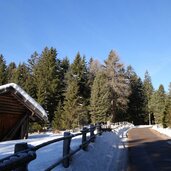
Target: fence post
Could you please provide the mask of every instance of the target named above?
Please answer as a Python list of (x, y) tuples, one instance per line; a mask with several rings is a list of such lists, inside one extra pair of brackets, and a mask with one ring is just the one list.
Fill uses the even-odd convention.
[(91, 139), (92, 137), (91, 142), (95, 142), (95, 138), (96, 137), (92, 138), (95, 134), (94, 133), (95, 127), (92, 123), (90, 126), (90, 137)]
[(96, 126), (97, 130), (97, 134), (100, 135), (102, 134), (101, 124), (99, 123), (98, 122)]
[[(64, 139), (63, 144), (63, 157), (64, 157), (70, 153), (70, 149), (71, 137), (70, 137), (66, 139)], [(69, 162), (70, 158), (69, 157), (65, 159), (64, 158), (63, 165), (65, 168), (69, 167)], [(70, 136), (72, 134), (69, 132), (64, 132), (64, 137)]]
[[(87, 141), (87, 137), (86, 137), (87, 131), (89, 130), (86, 127), (83, 127), (83, 129), (81, 131), (82, 132), (82, 144), (83, 145), (82, 148), (83, 150), (86, 151), (87, 148), (87, 144), (84, 144)], [(83, 144), (84, 144), (84, 145)]]
[[(23, 142), (24, 143), (19, 143), (15, 144), (14, 153), (15, 153), (25, 150), (29, 148), (27, 143)], [(28, 164), (26, 164), (22, 166), (15, 169), (13, 170), (16, 171), (28, 171)]]

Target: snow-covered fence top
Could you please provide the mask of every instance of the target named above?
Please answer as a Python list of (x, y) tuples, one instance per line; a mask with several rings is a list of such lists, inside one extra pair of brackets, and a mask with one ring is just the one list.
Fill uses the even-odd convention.
[[(36, 159), (36, 151), (46, 146), (56, 142), (63, 141), (63, 154), (61, 158), (56, 158), (56, 162), (49, 164), (51, 166), (45, 165), (49, 168), (44, 168), (43, 167), (44, 171), (49, 171), (51, 170), (61, 163), (62, 163), (65, 168), (69, 167), (69, 165), (71, 161), (71, 156), (72, 156), (76, 153), (82, 149), (86, 152), (89, 143), (94, 142), (95, 142), (96, 136), (98, 135), (101, 137), (100, 135), (105, 131), (113, 131), (109, 127), (105, 127), (105, 125), (102, 126), (101, 124), (96, 124), (96, 126), (92, 125), (91, 124), (89, 128), (85, 127), (81, 130), (81, 132), (74, 134), (69, 133), (71, 132), (64, 132), (64, 136), (56, 139), (51, 140), (35, 146), (31, 146), (26, 143), (27, 142), (15, 144), (14, 154), (10, 156), (0, 159), (0, 169), (1, 171), (6, 170), (18, 169), (19, 168), (23, 170), (27, 170), (28, 163), (35, 159)], [(77, 135), (78, 137), (82, 136), (81, 144), (78, 144), (77, 148), (71, 149), (70, 146), (72, 138), (76, 137)], [(125, 124), (127, 125), (129, 124), (124, 122), (122, 123), (112, 124), (118, 126), (114, 128), (117, 130), (120, 126), (122, 128)]]
[[(102, 129), (101, 124), (96, 124), (96, 126), (92, 125), (91, 124), (89, 128), (85, 127), (81, 130), (81, 132), (74, 134), (69, 133), (71, 132), (64, 132), (64, 136), (62, 137), (45, 142), (36, 146), (31, 146), (26, 143), (20, 143), (15, 145), (14, 154), (0, 160), (0, 169), (1, 171), (14, 169), (19, 168), (23, 170), (27, 170), (27, 166), (29, 162), (35, 159), (36, 159), (36, 151), (41, 148), (56, 142), (63, 141), (63, 157), (59, 159), (52, 165), (45, 169), (45, 171), (49, 171), (51, 170), (61, 163), (62, 163), (65, 168), (69, 167), (70, 160), (72, 155), (73, 155), (82, 149), (86, 152), (89, 143), (94, 142), (97, 135), (101, 135), (103, 131), (111, 131), (111, 129), (107, 128), (103, 128)], [(77, 149), (71, 150), (70, 147), (71, 141), (73, 137), (79, 136), (82, 135), (82, 142), (78, 147)], [(96, 133), (94, 132), (95, 130), (96, 128)], [(88, 137), (87, 135), (88, 132)]]
[(24, 103), (27, 104), (27, 101), (29, 105), (29, 109), (30, 107), (32, 111), (36, 111), (36, 114), (39, 118), (45, 120), (43, 121), (48, 121), (47, 114), (45, 110), (31, 97), (24, 91), (21, 87), (14, 83), (11, 83), (7, 84), (0, 86), (0, 93), (4, 93), (6, 91), (11, 88), (14, 89), (16, 94), (18, 93), (24, 100)]

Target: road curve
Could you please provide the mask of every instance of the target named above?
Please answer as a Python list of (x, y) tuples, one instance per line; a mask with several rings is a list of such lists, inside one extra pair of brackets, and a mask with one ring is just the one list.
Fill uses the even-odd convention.
[(128, 171), (171, 171), (171, 140), (167, 137), (155, 131), (150, 128), (132, 128), (128, 133)]

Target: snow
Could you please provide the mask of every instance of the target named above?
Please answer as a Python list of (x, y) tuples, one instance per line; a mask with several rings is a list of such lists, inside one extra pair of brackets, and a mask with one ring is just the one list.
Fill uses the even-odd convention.
[(136, 126), (133, 127), (137, 128), (151, 128), (153, 126), (151, 125), (140, 125)]
[[(65, 168), (61, 165), (57, 166), (53, 171), (57, 170), (64, 171), (91, 171), (97, 170), (99, 171), (122, 170), (126, 167), (127, 153), (127, 149), (125, 145), (126, 138), (127, 132), (133, 125), (127, 125), (121, 126), (116, 128), (113, 132), (104, 132), (101, 136), (97, 136), (94, 143), (90, 143), (88, 147), (87, 151), (81, 150), (75, 154), (72, 158), (71, 165), (67, 168)], [(59, 159), (61, 158), (62, 154), (63, 146), (63, 142), (61, 141), (47, 146), (40, 149), (36, 151), (37, 158), (31, 162), (30, 161), (29, 168), (30, 171), (44, 170), (53, 164)], [(49, 133), (45, 134), (30, 135), (27, 140), (17, 140), (1, 142), (0, 145), (0, 157), (1, 159), (9, 155), (13, 154), (15, 144), (21, 142), (27, 142), (32, 145), (35, 146), (44, 142), (63, 136), (62, 134), (56, 134)], [(77, 136), (72, 139), (71, 144), (71, 150), (76, 149), (81, 144), (82, 138), (81, 136)]]
[(14, 83), (10, 83), (8, 84), (7, 84), (0, 86), (0, 90), (1, 90), (11, 87), (13, 88), (22, 95), (25, 99), (25, 101), (29, 101), (32, 105), (40, 111), (42, 115), (41, 116), (46, 122), (47, 120), (47, 114), (43, 108), (31, 97), (24, 91), (21, 87)]
[(171, 128), (164, 128), (159, 125), (153, 125), (152, 128), (153, 129), (161, 133), (170, 137), (171, 137)]

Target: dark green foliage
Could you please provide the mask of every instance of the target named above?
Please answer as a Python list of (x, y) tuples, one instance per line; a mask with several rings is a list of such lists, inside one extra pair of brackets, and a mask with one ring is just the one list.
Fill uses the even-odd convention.
[[(7, 67), (5, 61), (2, 55), (0, 55), (0, 85), (12, 82), (19, 84), (22, 88), (40, 103), (48, 113), (49, 120), (54, 129), (67, 129), (85, 125), (91, 122), (98, 122), (110, 120), (113, 122), (127, 120), (136, 124), (144, 124), (148, 123), (148, 116), (154, 116), (156, 123), (163, 124), (164, 127), (169, 126), (171, 127), (171, 90), (169, 90), (169, 94), (165, 94), (162, 84), (157, 91), (154, 91), (149, 74), (146, 71), (143, 84), (141, 80), (133, 70), (130, 65), (125, 73), (124, 65), (121, 63), (117, 54), (113, 51), (111, 51), (103, 67), (98, 61), (91, 58), (89, 64), (87, 65), (84, 57), (82, 57), (78, 52), (71, 66), (67, 57), (61, 60), (57, 58), (57, 52), (55, 48), (48, 48), (46, 47), (41, 54), (34, 52), (28, 60), (27, 63), (23, 63), (16, 66), (14, 62), (10, 63)], [(40, 129), (38, 124), (33, 125), (36, 129)]]
[(79, 89), (77, 81), (73, 79), (73, 80), (70, 81), (68, 80), (67, 88), (65, 93), (65, 97), (63, 110), (64, 110), (63, 114), (63, 118), (64, 122), (63, 124), (64, 128), (74, 128), (79, 125), (79, 112), (78, 114), (79, 108), (79, 102), (78, 89)]
[(166, 98), (166, 102), (164, 114), (163, 122), (163, 126), (166, 127), (171, 127), (171, 82), (169, 85), (169, 91)]
[[(70, 68), (66, 75), (66, 84), (67, 88), (65, 93), (64, 108), (64, 117), (68, 116), (70, 112), (71, 114), (70, 118), (71, 119), (67, 121), (67, 125), (71, 128), (72, 128), (77, 125), (82, 125), (87, 124), (88, 121), (89, 123), (89, 115), (87, 107), (89, 103), (89, 93), (88, 80), (86, 64), (84, 56), (83, 59), (78, 52), (75, 58), (74, 62), (72, 63)], [(71, 105), (73, 107), (73, 111), (71, 113)]]
[(157, 124), (163, 124), (161, 125), (165, 124), (163, 123), (166, 118), (164, 118), (164, 116), (166, 97), (163, 85), (160, 85), (159, 88), (153, 95), (150, 102), (150, 108), (152, 111), (154, 115), (156, 125)]
[(70, 71), (71, 77), (70, 76), (71, 80), (73, 77), (77, 80), (79, 89), (78, 90), (78, 95), (86, 99), (87, 97), (88, 99), (87, 89), (88, 89), (87, 85), (88, 81), (87, 70), (86, 66), (85, 57), (82, 58), (78, 52), (73, 63), (71, 66), (71, 73)]
[(28, 77), (30, 73), (29, 74), (29, 70), (26, 64), (24, 62), (23, 64), (19, 64), (19, 65), (15, 71), (13, 77), (13, 82), (19, 85), (24, 89), (26, 89), (26, 84)]
[(28, 60), (28, 64), (27, 65), (29, 72), (29, 73), (26, 84), (26, 90), (33, 98), (37, 99), (37, 94), (36, 96), (37, 88), (36, 76), (35, 73), (36, 75), (37, 66), (39, 62), (40, 58), (37, 52), (34, 52)]
[(30, 71), (31, 74), (33, 75), (36, 69), (36, 67), (40, 60), (40, 57), (37, 52), (34, 52), (28, 60), (28, 67)]
[(147, 70), (145, 73), (145, 75), (143, 84), (145, 99), (145, 107), (146, 115), (145, 119), (147, 123), (149, 120), (149, 124), (153, 123), (152, 122), (152, 118), (153, 114), (151, 110), (150, 109), (150, 101), (152, 97), (154, 90), (153, 86), (152, 85), (151, 78)]
[(64, 99), (65, 97), (64, 98), (64, 93), (66, 89), (66, 81), (65, 77), (67, 72), (68, 72), (70, 66), (68, 58), (67, 57), (65, 58), (61, 61), (58, 60), (58, 73), (60, 82), (59, 93), (61, 103), (63, 104)]
[(84, 125), (88, 125), (90, 122), (90, 117), (88, 108), (87, 104), (83, 103), (79, 103), (78, 106), (78, 126), (80, 127)]
[(3, 55), (0, 55), (0, 85), (2, 85), (6, 83), (6, 61), (4, 59)]
[(16, 64), (13, 62), (11, 62), (8, 66), (6, 70), (6, 75), (7, 83), (11, 83), (14, 82), (14, 76), (17, 69)]
[(34, 123), (30, 123), (29, 126), (29, 133), (40, 132), (42, 129), (42, 125), (36, 122), (32, 122)]
[(59, 130), (63, 129), (63, 122), (62, 117), (63, 111), (61, 102), (59, 102), (59, 103), (54, 114), (55, 114), (52, 122), (52, 126), (53, 130)]
[(133, 122), (135, 125), (144, 124), (145, 122), (145, 96), (143, 88), (143, 84), (141, 80), (136, 74), (133, 70), (132, 67), (128, 67), (127, 71), (127, 75), (129, 80), (130, 86), (130, 94), (128, 98), (129, 102), (128, 103), (127, 115), (127, 119), (129, 122)]
[(59, 93), (58, 95), (59, 87), (59, 80), (57, 70), (57, 59), (56, 61), (57, 54), (56, 49), (52, 48), (48, 49), (49, 48), (45, 48), (42, 53), (38, 63), (36, 66), (35, 73), (36, 88), (37, 92), (36, 96), (38, 101), (48, 112), (49, 121), (51, 122), (54, 116), (54, 112), (59, 101)]
[(91, 119), (93, 123), (102, 122), (106, 122), (109, 118), (109, 110), (111, 106), (110, 101), (110, 94), (108, 85), (105, 83), (107, 83), (107, 79), (104, 74), (103, 72), (98, 72), (94, 80), (92, 87), (90, 102), (90, 109)]
[(170, 122), (171, 118), (171, 101), (169, 97), (166, 99), (165, 111), (164, 109), (162, 124), (163, 122), (163, 127), (166, 128), (167, 127), (171, 127), (171, 120)]
[(147, 100), (150, 101), (152, 95), (154, 90), (151, 80), (151, 78), (147, 70), (145, 73), (145, 75), (143, 84), (144, 88), (146, 97), (147, 95)]

